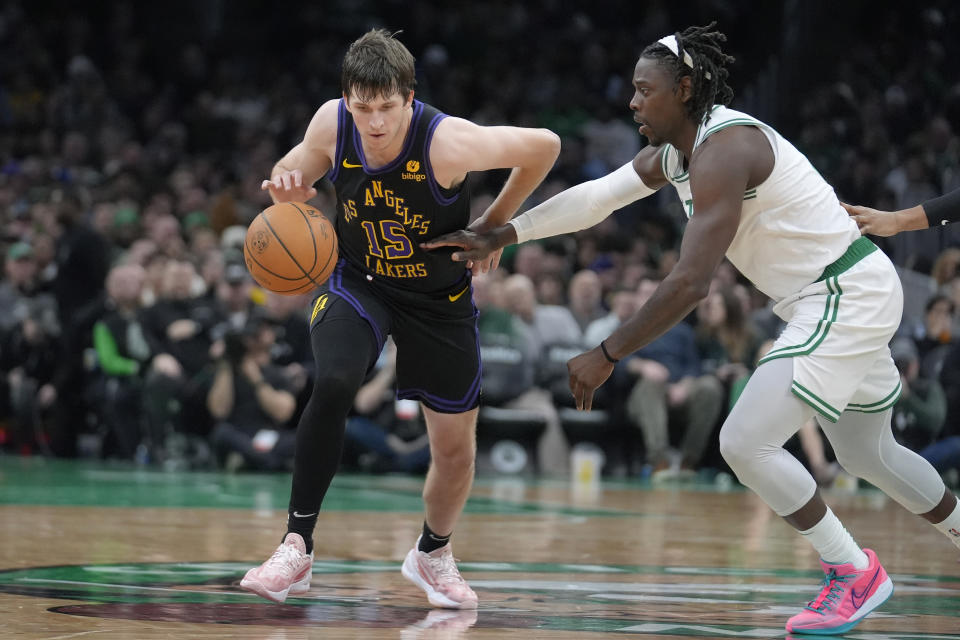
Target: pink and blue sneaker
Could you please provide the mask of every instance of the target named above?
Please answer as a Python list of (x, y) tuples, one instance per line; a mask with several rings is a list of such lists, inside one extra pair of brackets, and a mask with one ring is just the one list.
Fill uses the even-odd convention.
[(858, 570), (851, 564), (830, 564), (820, 561), (826, 574), (821, 592), (815, 600), (809, 603), (802, 612), (789, 619), (786, 625), (787, 632), (803, 634), (830, 635), (845, 633), (857, 625), (865, 616), (885, 602), (893, 594), (893, 583), (880, 563), (874, 551), (863, 549), (869, 561), (867, 569)]

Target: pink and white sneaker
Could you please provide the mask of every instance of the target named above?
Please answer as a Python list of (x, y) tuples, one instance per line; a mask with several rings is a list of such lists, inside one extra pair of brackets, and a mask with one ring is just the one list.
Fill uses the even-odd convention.
[(306, 593), (310, 588), (313, 554), (305, 554), (305, 541), (298, 533), (288, 533), (282, 543), (268, 560), (258, 567), (249, 570), (240, 583), (240, 587), (276, 603), (283, 603), (289, 594), (296, 595)]
[(477, 596), (462, 577), (456, 565), (450, 543), (428, 554), (418, 550), (419, 539), (407, 555), (402, 566), (402, 575), (424, 590), (430, 603), (437, 607), (456, 609), (476, 609), (478, 601)]
[(820, 561), (826, 574), (821, 592), (815, 600), (809, 603), (802, 612), (790, 618), (786, 624), (786, 631), (792, 633), (825, 635), (842, 634), (853, 628), (869, 613), (885, 602), (893, 594), (893, 583), (879, 562), (874, 550), (864, 549), (869, 561), (867, 569), (858, 570), (851, 564), (833, 565)]

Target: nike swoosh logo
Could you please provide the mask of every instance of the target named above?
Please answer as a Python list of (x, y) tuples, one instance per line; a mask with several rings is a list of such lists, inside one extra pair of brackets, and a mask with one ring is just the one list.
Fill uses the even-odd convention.
[(299, 512), (295, 511), (294, 510), (293, 515), (293, 516), (299, 518), (305, 518), (317, 515), (317, 512), (312, 513), (308, 514), (300, 514)]
[(450, 302), (454, 302), (460, 298), (470, 287), (469, 288), (469, 285), (466, 287), (458, 293), (454, 295), (455, 294), (450, 294), (449, 293), (448, 298)]
[(345, 168), (362, 168), (362, 164), (352, 164), (348, 163), (346, 159), (344, 159), (342, 165)]
[(879, 575), (880, 568), (878, 567), (873, 576), (870, 582), (862, 592), (857, 593), (856, 589), (853, 589), (851, 595), (851, 601), (855, 609), (859, 609), (862, 605), (867, 595), (871, 590)]

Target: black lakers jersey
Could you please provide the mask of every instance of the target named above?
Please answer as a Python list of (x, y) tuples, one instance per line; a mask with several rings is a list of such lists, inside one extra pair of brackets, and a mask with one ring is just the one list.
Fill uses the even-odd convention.
[(412, 118), (403, 148), (397, 158), (385, 166), (375, 169), (367, 168), (360, 135), (349, 112), (340, 100), (335, 163), (328, 176), (335, 188), (337, 199), (336, 229), (341, 257), (377, 280), (403, 289), (426, 293), (442, 291), (462, 281), (465, 275), (464, 263), (451, 261), (452, 249), (426, 251), (420, 248), (420, 243), (449, 232), (465, 228), (469, 221), (470, 207), (467, 180), (453, 190), (443, 189), (435, 180), (429, 159), (430, 142), (437, 125), (446, 115), (433, 107), (414, 99)]

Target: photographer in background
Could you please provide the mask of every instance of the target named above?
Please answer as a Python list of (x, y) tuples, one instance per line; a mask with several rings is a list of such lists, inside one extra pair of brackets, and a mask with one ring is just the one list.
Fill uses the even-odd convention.
[(283, 427), (295, 411), (296, 401), (283, 370), (271, 363), (270, 351), (275, 339), (275, 331), (271, 322), (260, 313), (251, 313), (241, 331), (230, 328), (223, 333), (221, 354), (217, 361), (212, 385), (207, 395), (207, 407), (215, 422), (211, 437), (218, 459), (225, 468), (234, 471), (242, 467), (257, 470), (277, 470), (287, 468), (292, 461), (296, 433)]
[(367, 379), (358, 391), (346, 423), (345, 442), (342, 464), (346, 467), (354, 466), (362, 471), (379, 472), (421, 473), (427, 470), (430, 460), (430, 451), (426, 427), (417, 402), (413, 400), (395, 399), (396, 357), (396, 344), (389, 338), (375, 366), (375, 373)]

